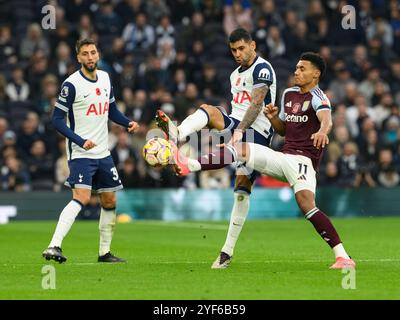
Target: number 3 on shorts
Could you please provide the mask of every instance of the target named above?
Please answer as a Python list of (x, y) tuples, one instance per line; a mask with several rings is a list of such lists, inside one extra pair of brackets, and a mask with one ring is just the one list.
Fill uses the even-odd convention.
[(115, 181), (119, 180), (119, 177), (117, 169), (114, 167), (109, 170), (113, 173), (113, 180)]

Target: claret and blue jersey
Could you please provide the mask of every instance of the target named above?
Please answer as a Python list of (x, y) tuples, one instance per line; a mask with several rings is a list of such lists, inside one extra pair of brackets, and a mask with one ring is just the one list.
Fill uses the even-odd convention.
[(317, 85), (308, 92), (302, 94), (298, 86), (288, 88), (283, 92), (281, 100), (281, 106), (279, 116), (281, 120), (285, 122), (286, 126), (286, 130), (285, 141), (283, 149), (284, 153), (304, 155), (310, 158), (313, 162), (314, 167), (317, 171), (322, 154), (322, 149), (315, 148), (311, 139), (312, 134), (316, 132), (320, 129), (320, 122), (316, 114), (323, 110), (331, 111), (331, 105), (329, 100), (325, 93)]

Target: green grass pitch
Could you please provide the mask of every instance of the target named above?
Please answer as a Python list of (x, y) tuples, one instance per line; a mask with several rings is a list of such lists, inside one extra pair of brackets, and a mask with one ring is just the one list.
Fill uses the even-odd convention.
[[(69, 261), (63, 264), (48, 262), (41, 257), (41, 253), (48, 243), (53, 232), (56, 222), (14, 222), (0, 226), (0, 299), (170, 299), (174, 300), (197, 299), (351, 299), (400, 299), (400, 218), (349, 218), (345, 219), (333, 219), (348, 252), (358, 263), (355, 275), (355, 289), (342, 289), (342, 280), (347, 274), (328, 268), (334, 261), (332, 252), (316, 233), (311, 224), (303, 219), (247, 221), (237, 245), (233, 262), (229, 268), (224, 270), (213, 270), (209, 267), (215, 259), (225, 239), (228, 222), (176, 222), (142, 221), (117, 225), (112, 248), (112, 252), (128, 260), (127, 264), (100, 264), (96, 262), (98, 247), (98, 222), (76, 222), (63, 244), (63, 250)], [(42, 267), (49, 264), (55, 267), (56, 290), (43, 290), (42, 285)]]

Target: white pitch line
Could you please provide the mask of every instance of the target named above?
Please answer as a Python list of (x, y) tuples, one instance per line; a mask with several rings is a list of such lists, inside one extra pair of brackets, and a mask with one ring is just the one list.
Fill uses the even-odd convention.
[[(269, 264), (268, 263), (318, 263), (329, 262), (326, 260), (276, 260), (254, 261), (244, 261), (238, 260), (234, 263), (241, 264), (263, 263)], [(198, 262), (193, 261), (162, 261), (158, 262), (150, 263), (152, 264), (207, 264), (211, 262), (200, 261)], [(355, 259), (356, 263), (359, 262), (400, 262), (400, 259)]]
[(228, 227), (228, 226), (219, 225), (207, 224), (203, 224), (201, 223), (197, 224), (182, 222), (168, 222), (162, 221), (158, 222), (154, 221), (149, 222), (141, 221), (139, 222), (137, 221), (133, 223), (135, 223), (143, 225), (155, 226), (170, 227), (189, 228), (203, 230), (201, 229), (218, 230), (222, 230), (226, 231)]
[[(253, 261), (245, 260), (246, 261), (236, 260), (234, 264), (246, 264), (263, 263), (267, 264), (280, 263), (319, 263), (330, 262), (326, 260), (301, 260), (295, 259), (297, 260), (269, 260), (261, 261), (251, 260)], [(150, 264), (207, 264), (212, 263), (209, 261), (161, 261), (157, 262), (150, 262)], [(400, 262), (400, 259), (393, 259), (387, 258), (389, 259), (355, 259), (356, 263), (359, 262)], [(65, 265), (76, 265), (80, 266), (93, 265), (100, 265), (98, 262), (66, 262)], [(17, 266), (40, 265), (44, 265), (47, 263), (18, 263), (14, 264), (3, 264), (0, 266), (7, 267)], [(101, 265), (117, 265), (114, 263), (102, 263)], [(48, 262), (53, 264), (57, 265), (57, 263), (53, 262)]]

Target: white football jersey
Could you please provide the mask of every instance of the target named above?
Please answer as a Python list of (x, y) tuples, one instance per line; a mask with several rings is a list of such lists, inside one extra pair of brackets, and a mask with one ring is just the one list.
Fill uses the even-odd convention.
[(84, 76), (80, 69), (67, 78), (63, 84), (55, 106), (67, 113), (67, 126), (84, 140), (90, 139), (97, 145), (90, 150), (86, 150), (66, 138), (68, 160), (79, 158), (101, 159), (111, 154), (108, 147), (108, 117), (109, 105), (115, 101), (109, 76), (107, 72), (97, 70), (97, 81), (91, 80)]
[[(230, 76), (232, 99), (231, 103), (232, 107), (232, 111), (230, 116), (240, 121), (242, 120), (251, 103), (251, 94), (253, 89), (266, 84), (270, 87), (264, 101), (264, 105), (271, 103), (275, 104), (276, 92), (276, 78), (275, 73), (270, 63), (261, 57), (257, 57), (251, 66), (245, 69), (241, 66), (234, 70)], [(273, 129), (269, 121), (261, 111), (258, 117), (251, 126), (254, 129), (267, 138), (269, 138), (273, 133)]]

